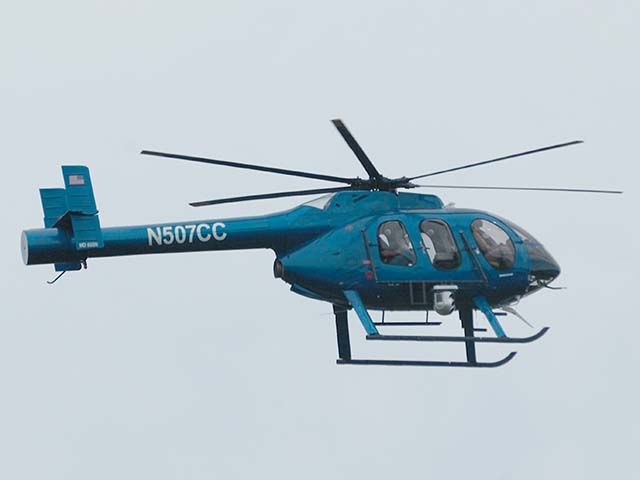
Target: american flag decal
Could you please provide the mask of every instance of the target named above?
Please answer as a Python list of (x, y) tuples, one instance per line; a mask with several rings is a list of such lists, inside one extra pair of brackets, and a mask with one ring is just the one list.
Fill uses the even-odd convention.
[(83, 185), (85, 184), (85, 180), (83, 175), (69, 175), (68, 179), (69, 185)]

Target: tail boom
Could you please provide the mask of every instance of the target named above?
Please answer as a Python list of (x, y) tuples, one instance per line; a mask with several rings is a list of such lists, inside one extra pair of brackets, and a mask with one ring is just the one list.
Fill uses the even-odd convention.
[(218, 220), (214, 219), (133, 226), (101, 228), (88, 169), (83, 166), (62, 166), (65, 188), (55, 188), (41, 189), (40, 193), (44, 214), (45, 228), (23, 230), (21, 240), (22, 257), (25, 265), (54, 264), (57, 271), (78, 270), (84, 265), (87, 258), (165, 253), (266, 248), (281, 252), (293, 246), (301, 244), (326, 231), (329, 225), (324, 218), (320, 221), (304, 221), (299, 217), (306, 218), (303, 212), (297, 210), (256, 217), (234, 218)]
[(22, 234), (22, 254), (25, 265), (80, 262), (90, 257), (107, 257), (146, 254), (265, 248), (276, 248), (283, 238), (283, 234), (272, 229), (269, 217), (216, 220), (105, 228), (101, 229), (102, 247), (81, 249), (76, 248), (73, 236), (61, 228), (52, 228), (25, 230)]

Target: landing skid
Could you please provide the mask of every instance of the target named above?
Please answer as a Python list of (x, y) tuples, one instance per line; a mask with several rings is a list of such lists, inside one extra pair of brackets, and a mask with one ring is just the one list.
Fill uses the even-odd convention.
[(517, 352), (512, 352), (500, 360), (493, 362), (486, 362), (434, 361), (408, 360), (389, 360), (367, 359), (337, 359), (336, 363), (340, 365), (368, 365), (391, 366), (417, 366), (440, 367), (458, 367), (481, 368), (493, 368), (501, 366), (507, 363), (513, 359)]
[(367, 335), (365, 339), (369, 340), (398, 341), (438, 342), (462, 342), (485, 343), (521, 344), (530, 343), (537, 340), (547, 333), (550, 327), (544, 327), (537, 333), (528, 337), (486, 337), (430, 336), (408, 335), (386, 335), (382, 334), (374, 335)]
[[(459, 313), (461, 322), (464, 332), (464, 336), (448, 336), (392, 335), (380, 334), (370, 316), (359, 295), (356, 291), (351, 290), (344, 292), (349, 305), (354, 309), (367, 334), (366, 340), (389, 341), (432, 342), (437, 343), (465, 343), (466, 361), (414, 360), (390, 359), (352, 359), (347, 318), (347, 307), (334, 305), (338, 348), (338, 358), (336, 363), (340, 365), (414, 366), (442, 367), (491, 368), (500, 367), (515, 358), (516, 352), (512, 352), (497, 361), (489, 362), (479, 362), (476, 357), (476, 344), (480, 343), (503, 344), (522, 344), (534, 342), (547, 333), (550, 327), (545, 327), (532, 336), (514, 338), (506, 336), (485, 299), (481, 297), (474, 298), (474, 304), (459, 305)], [(497, 337), (476, 337), (473, 322), (473, 313), (474, 305), (485, 313)]]

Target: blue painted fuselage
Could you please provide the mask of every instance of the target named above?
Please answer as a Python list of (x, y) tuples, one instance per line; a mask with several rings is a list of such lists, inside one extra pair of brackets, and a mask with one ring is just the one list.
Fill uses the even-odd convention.
[[(441, 200), (433, 195), (353, 190), (324, 197), (285, 212), (249, 218), (215, 219), (136, 226), (101, 228), (101, 247), (79, 248), (73, 229), (54, 227), (23, 231), (22, 251), (25, 264), (73, 264), (90, 258), (145, 254), (244, 249), (272, 249), (276, 255), (274, 274), (291, 285), (292, 291), (312, 298), (345, 305), (344, 290), (357, 290), (366, 306), (373, 309), (404, 310), (427, 310), (433, 308), (432, 289), (434, 285), (456, 285), (458, 302), (470, 302), (474, 296), (485, 296), (493, 306), (507, 303), (540, 288), (539, 278), (552, 279), (559, 274), (559, 266), (535, 239), (504, 220), (486, 212), (443, 207)], [(472, 228), (472, 223), (482, 220), (496, 226), (505, 234), (512, 249), (512, 261), (502, 265), (495, 264), (481, 244), (482, 240)], [(434, 246), (429, 239), (428, 225), (444, 226), (450, 234), (452, 256), (447, 263), (438, 262), (438, 256), (433, 254)], [(384, 225), (402, 228), (409, 251), (401, 261), (385, 250)]]

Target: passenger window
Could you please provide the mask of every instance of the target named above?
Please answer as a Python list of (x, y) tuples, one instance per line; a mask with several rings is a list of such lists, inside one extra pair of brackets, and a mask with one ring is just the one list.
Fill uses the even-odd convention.
[(425, 250), (430, 259), (431, 263), (437, 268), (442, 269), (453, 269), (459, 266), (460, 262), (460, 257), (458, 249), (448, 225), (441, 221), (433, 220), (425, 220), (420, 223), (421, 237)]
[(478, 246), (489, 264), (496, 269), (501, 270), (512, 268), (515, 261), (515, 250), (514, 245), (508, 235), (502, 228), (495, 224), (486, 220), (478, 219), (472, 222), (471, 227), (474, 238)]
[(379, 253), (383, 262), (390, 265), (413, 266), (416, 261), (415, 251), (404, 226), (400, 221), (389, 221), (380, 225), (378, 232)]

